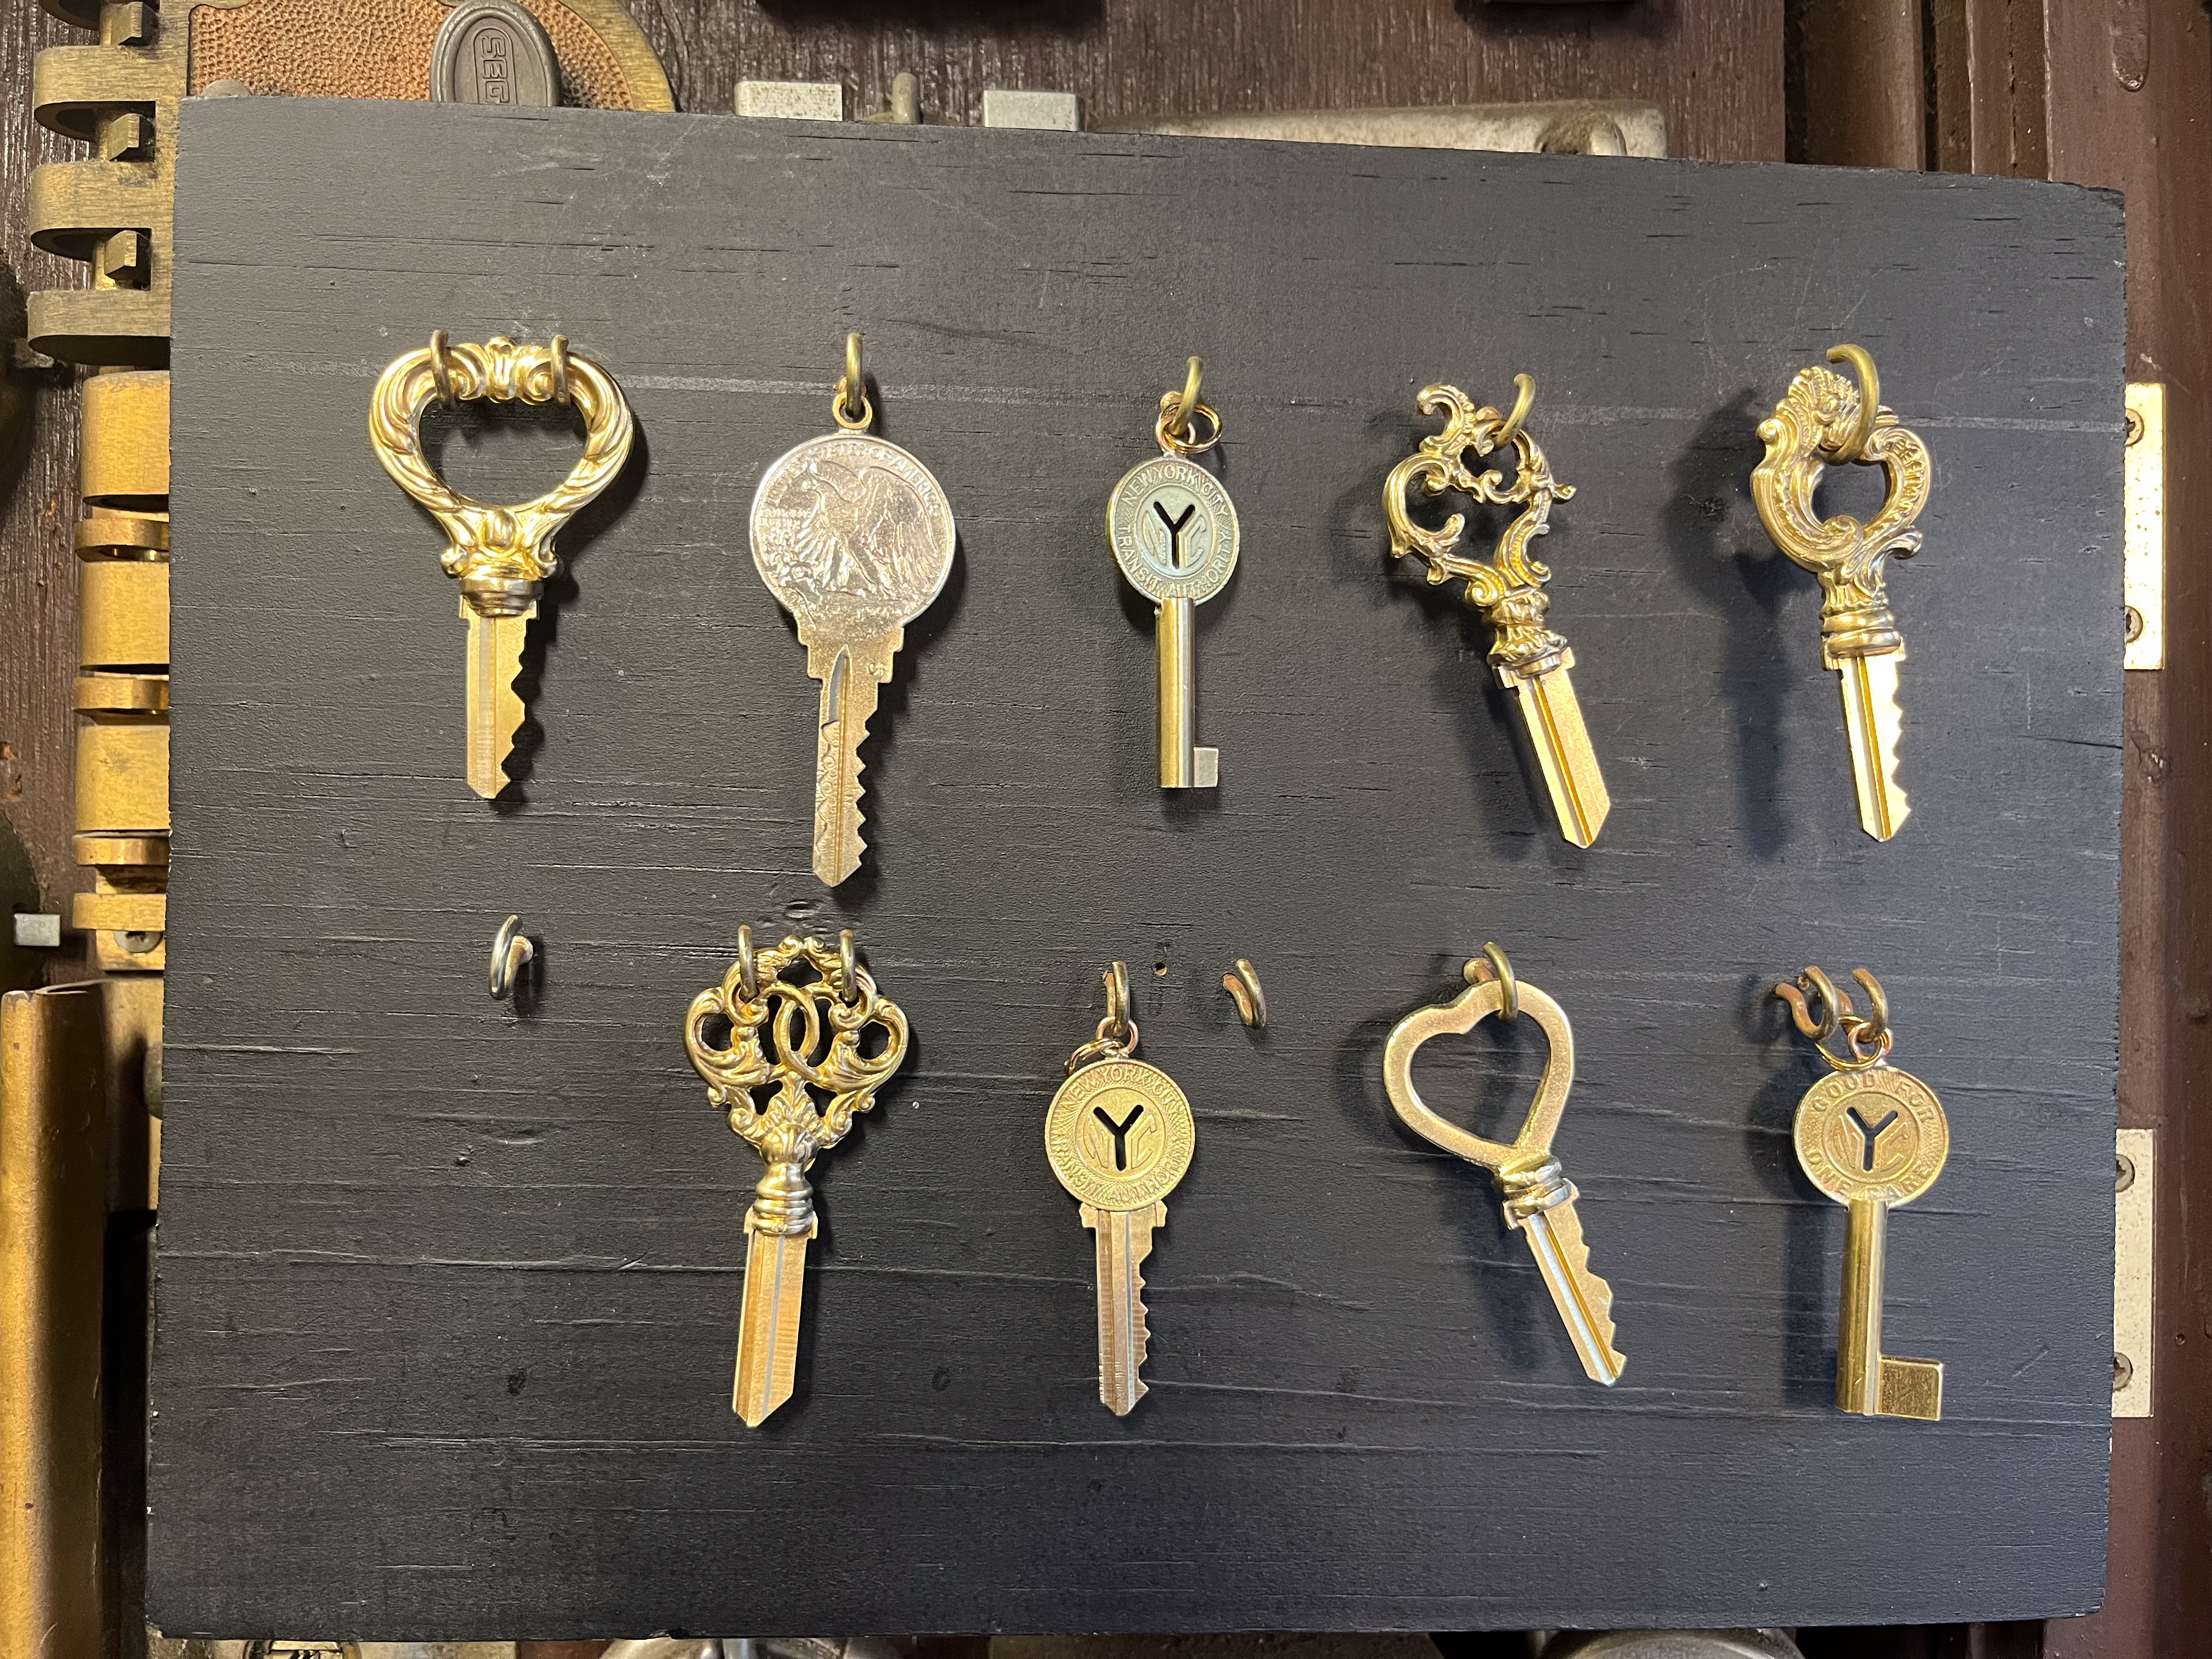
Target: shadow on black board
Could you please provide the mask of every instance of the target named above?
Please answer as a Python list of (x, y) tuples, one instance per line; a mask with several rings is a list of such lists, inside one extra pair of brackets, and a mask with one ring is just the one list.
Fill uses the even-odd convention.
[[(1788, 1201), (1783, 1266), (1784, 1373), (1780, 1381), (1783, 1398), (1793, 1407), (1819, 1407), (1832, 1401), (1837, 1347), (1835, 1307), (1840, 1284), (1840, 1256), (1832, 1257), (1830, 1245), (1835, 1235), (1830, 1205), (1802, 1174), (1795, 1153), (1794, 1127), (1797, 1103), (1823, 1073), (1823, 1064), (1792, 1029), (1785, 1007), (1771, 993), (1777, 975), (1747, 975), (1741, 986), (1738, 1024), (1745, 1041), (1765, 1053), (1772, 1069), (1748, 1104), (1745, 1133), (1751, 1144), (1751, 1163), (1764, 1192), (1771, 1199)], [(1767, 1379), (1747, 1379), (1756, 1388)]]
[[(1779, 793), (1783, 708), (1798, 688), (1797, 653), (1784, 637), (1782, 611), (1802, 584), (1813, 582), (1767, 540), (1750, 501), (1749, 475), (1765, 449), (1756, 432), (1763, 414), (1753, 389), (1746, 387), (1707, 417), (1668, 470), (1673, 481), (1662, 538), (1688, 585), (1711, 605), (1723, 622), (1726, 656), (1720, 683), (1737, 742), (1736, 776), (1747, 846), (1753, 857), (1771, 863), (1787, 849), (1792, 829)], [(1817, 664), (1816, 638), (1798, 643), (1812, 649)], [(1750, 537), (1742, 532), (1748, 514)]]
[[(1575, 1375), (1579, 1367), (1534, 1261), (1506, 1223), (1489, 1171), (1435, 1147), (1405, 1125), (1389, 1103), (1382, 1073), (1383, 1050), (1391, 1030), (1406, 1012), (1454, 994), (1462, 959), (1437, 957), (1425, 983), (1439, 989), (1411, 991), (1399, 1012), (1359, 1022), (1337, 1045), (1334, 1068), (1337, 1106), (1357, 1134), (1421, 1153), (1432, 1174), (1436, 1237), (1468, 1276), (1465, 1304), (1481, 1322), (1466, 1333), (1475, 1371), (1515, 1382), (1547, 1381), (1562, 1359)], [(1432, 1075), (1417, 1080), (1425, 1102), (1442, 1117), (1488, 1136), (1511, 1139), (1528, 1109), (1544, 1060), (1540, 1039), (1533, 1051), (1498, 1020), (1486, 1020), (1463, 1037), (1442, 1038), (1423, 1048), (1421, 1070)], [(1457, 1055), (1448, 1083), (1434, 1078), (1454, 1046), (1473, 1048)]]

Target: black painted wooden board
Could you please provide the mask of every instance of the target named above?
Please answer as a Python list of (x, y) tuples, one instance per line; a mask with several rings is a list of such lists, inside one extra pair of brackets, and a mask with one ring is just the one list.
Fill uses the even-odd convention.
[[(2116, 972), (2122, 240), (2114, 198), (1995, 179), (300, 100), (197, 106), (182, 125), (176, 364), (175, 852), (149, 1607), (168, 1632), (464, 1634), (1817, 1623), (2056, 1615), (2100, 1600), (2105, 1523)], [(530, 668), (542, 738), (518, 798), (489, 809), (463, 784), (461, 631), (434, 526), (382, 476), (364, 439), (374, 374), (440, 325), (460, 339), (567, 331), (622, 379), (642, 434), (633, 470), (563, 542), (573, 567)], [(709, 1109), (678, 1040), (687, 1000), (724, 970), (739, 923), (831, 930), (848, 920), (917, 1032), (909, 1065), (850, 1141), (824, 1158), (798, 1398), (756, 1432), (727, 1408), (753, 1156)], [(864, 328), (886, 432), (936, 470), (961, 518), (961, 563), (902, 655), (870, 750), (870, 864), (832, 896), (807, 872), (814, 683), (745, 551), (744, 510), (764, 465), (828, 422), (828, 386), (844, 331)], [(1747, 495), (1758, 418), (1838, 339), (1865, 343), (1938, 465), (1923, 556), (1891, 581), (1907, 638), (1909, 825), (1886, 848), (1857, 831), (1814, 581), (1771, 550)], [(1480, 622), (1385, 556), (1381, 480), (1425, 431), (1413, 392), (1440, 375), (1493, 398), (1535, 374), (1534, 428), (1576, 495), (1540, 550), (1616, 807), (1595, 850), (1558, 840), (1486, 672)], [(1559, 1139), (1629, 1364), (1612, 1392), (1588, 1383), (1485, 1178), (1398, 1129), (1378, 1079), (1383, 1036), (1492, 937), (1572, 1016), (1582, 1067)], [(1765, 988), (1808, 960), (1886, 978), (1905, 1063), (1942, 1094), (1955, 1134), (1942, 1182), (1892, 1227), (1889, 1347), (1949, 1366), (1941, 1425), (1851, 1419), (1830, 1404), (1843, 1216), (1795, 1172), (1788, 1124), (1816, 1070)], [(1200, 1147), (1150, 1265), (1152, 1396), (1119, 1421), (1097, 1401), (1089, 1238), (1042, 1157), (1042, 1109), (1118, 956), (1135, 971), (1146, 1049), (1194, 1099)], [(1201, 738), (1223, 751), (1219, 794), (1167, 799), (1152, 784), (1151, 629), (1104, 544), (1103, 507), (1187, 353), (1202, 352), (1247, 540), (1234, 586), (1200, 612)], [(1517, 1113), (1541, 1061), (1533, 1033), (1483, 1034), (1422, 1067), (1429, 1097), (1476, 1121)], [(445, 457), (462, 488), (519, 500), (566, 465), (574, 445), (537, 425), (468, 420)], [(520, 1015), (483, 994), (491, 933), (514, 909), (544, 940), (538, 994)], [(1216, 985), (1237, 954), (1264, 974), (1275, 1023), (1254, 1037)]]

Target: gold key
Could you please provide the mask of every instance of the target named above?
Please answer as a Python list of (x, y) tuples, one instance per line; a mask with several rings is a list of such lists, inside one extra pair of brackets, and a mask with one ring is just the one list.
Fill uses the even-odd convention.
[(1164, 1197), (1186, 1173), (1194, 1149), (1194, 1126), (1188, 1098), (1164, 1071), (1133, 1058), (1139, 1034), (1129, 1014), (1126, 967), (1116, 961), (1105, 974), (1109, 1009), (1093, 1041), (1076, 1049), (1066, 1063), (1067, 1076), (1048, 1107), (1044, 1136), (1048, 1159), (1061, 1185), (1080, 1201), (1081, 1223), (1095, 1233), (1100, 1395), (1116, 1416), (1127, 1414), (1147, 1390), (1140, 1375), (1149, 1341), (1140, 1267), (1150, 1254), (1153, 1233), (1166, 1224)]
[[(1489, 659), (1499, 685), (1511, 691), (1547, 787), (1562, 836), (1577, 847), (1592, 845), (1610, 811), (1610, 798), (1585, 727), (1570, 675), (1576, 659), (1564, 637), (1547, 627), (1548, 568), (1528, 553), (1534, 538), (1548, 533), (1552, 503), (1572, 497), (1574, 488), (1553, 480), (1547, 461), (1522, 424), (1535, 392), (1532, 376), (1519, 374), (1516, 407), (1509, 418), (1492, 407), (1474, 408), (1467, 394), (1447, 384), (1429, 385), (1418, 396), (1421, 412), (1448, 416), (1445, 430), (1422, 441), (1418, 453), (1394, 467), (1385, 489), (1393, 557), (1413, 554), (1423, 560), (1430, 584), (1461, 578), (1467, 583), (1465, 596), (1496, 632)], [(1489, 562), (1455, 552), (1467, 526), (1456, 513), (1437, 531), (1414, 523), (1407, 510), (1409, 494), (1417, 484), (1425, 498), (1455, 491), (1480, 501), (1521, 507)], [(1516, 458), (1516, 477), (1510, 488), (1496, 469), (1476, 474), (1465, 460), (1468, 450), (1481, 459), (1510, 442)]]
[(909, 452), (868, 434), (874, 417), (861, 370), (861, 336), (848, 337), (846, 371), (833, 392), (833, 415), (841, 430), (798, 444), (769, 466), (758, 486), (750, 515), (750, 544), (757, 569), (773, 595), (795, 617), (810, 675), (822, 683), (817, 733), (812, 867), (818, 879), (833, 887), (857, 872), (863, 851), (860, 748), (908, 624), (940, 593), (951, 568), (957, 535), (951, 508), (936, 478)]
[[(1382, 1067), (1386, 1088), (1398, 1116), (1413, 1131), (1439, 1147), (1492, 1171), (1508, 1224), (1523, 1232), (1585, 1372), (1594, 1381), (1609, 1386), (1621, 1376), (1626, 1358), (1614, 1346), (1611, 1288), (1589, 1267), (1589, 1253), (1576, 1207), (1579, 1194), (1551, 1150), (1574, 1074), (1571, 1028), (1561, 1007), (1544, 992), (1516, 979), (1504, 951), (1493, 944), (1463, 969), (1469, 988), (1449, 1003), (1421, 1009), (1401, 1020), (1387, 1042)], [(1464, 1034), (1492, 1013), (1511, 1022), (1525, 1011), (1549, 1041), (1549, 1055), (1529, 1113), (1511, 1145), (1486, 1139), (1443, 1119), (1424, 1103), (1411, 1079), (1413, 1053), (1432, 1036)]]
[[(880, 995), (869, 972), (857, 962), (849, 929), (834, 948), (816, 939), (789, 938), (756, 958), (749, 927), (740, 927), (738, 958), (721, 983), (694, 998), (684, 1026), (686, 1052), (732, 1128), (759, 1152), (767, 1166), (744, 1221), (749, 1241), (732, 1407), (750, 1426), (757, 1426), (793, 1394), (806, 1254), (818, 1225), (806, 1173), (816, 1156), (839, 1143), (906, 1056), (909, 1029), (899, 1006)], [(727, 1040), (716, 1041), (714, 1030), (726, 1024)], [(817, 1103), (810, 1089), (829, 1097), (826, 1108)], [(790, 976), (808, 970), (813, 976), (802, 982)], [(881, 1041), (870, 1054), (872, 1027)], [(773, 1085), (763, 1104), (756, 1092)]]
[[(1853, 975), (1873, 1002), (1873, 1018), (1864, 1018), (1820, 968), (1808, 967), (1795, 983), (1776, 986), (1800, 1031), (1813, 1039), (1832, 1071), (1802, 1097), (1795, 1119), (1794, 1140), (1800, 1167), (1819, 1191), (1849, 1207), (1838, 1340), (1837, 1405), (1853, 1413), (1939, 1420), (1944, 1371), (1941, 1362), (1891, 1357), (1881, 1352), (1887, 1212), (1911, 1202), (1933, 1187), (1948, 1156), (1948, 1126), (1939, 1101), (1924, 1082), (1885, 1062), (1893, 1043), (1886, 997), (1878, 980), (1863, 968)], [(1840, 1028), (1848, 1053), (1838, 1055), (1826, 1041)]]
[[(507, 785), (505, 765), (524, 715), (515, 687), (528, 628), (545, 580), (559, 568), (551, 540), (562, 524), (599, 494), (621, 470), (631, 447), (635, 427), (627, 403), (612, 378), (589, 357), (569, 350), (564, 336), (556, 335), (550, 348), (517, 346), (503, 337), (451, 346), (439, 330), (427, 349), (404, 355), (387, 366), (376, 386), (368, 421), (373, 447), (386, 471), (441, 523), (450, 540), (441, 562), (461, 586), (460, 614), (467, 625), (467, 773), (471, 789), (489, 800)], [(419, 423), (434, 399), (447, 408), (476, 399), (570, 404), (585, 427), (585, 453), (563, 483), (531, 501), (510, 507), (481, 504), (449, 489), (423, 453)]]
[(1156, 605), (1156, 727), (1159, 787), (1177, 789), (1216, 787), (1219, 781), (1219, 750), (1196, 745), (1195, 607), (1219, 592), (1236, 569), (1240, 521), (1224, 485), (1191, 458), (1212, 449), (1222, 436), (1219, 416), (1198, 399), (1202, 360), (1191, 357), (1183, 391), (1164, 394), (1153, 432), (1163, 453), (1126, 473), (1109, 498), (1109, 541), (1125, 580)]
[[(1906, 651), (1886, 594), (1884, 562), (1911, 557), (1921, 548), (1921, 533), (1912, 526), (1929, 495), (1932, 466), (1924, 444), (1880, 402), (1879, 380), (1870, 356), (1856, 345), (1838, 345), (1829, 351), (1828, 361), (1848, 362), (1857, 374), (1857, 385), (1818, 365), (1799, 371), (1773, 416), (1758, 428), (1766, 453), (1751, 477), (1754, 501), (1769, 536), (1787, 556), (1817, 576), (1822, 589), (1822, 664), (1838, 675), (1860, 821), (1866, 834), (1888, 841), (1910, 815), (1909, 801), (1897, 775), (1897, 753), (1903, 736), (1898, 675)], [(1815, 491), (1826, 465), (1879, 465), (1886, 474), (1887, 495), (1881, 508), (1864, 525), (1849, 514), (1822, 520), (1813, 508)]]

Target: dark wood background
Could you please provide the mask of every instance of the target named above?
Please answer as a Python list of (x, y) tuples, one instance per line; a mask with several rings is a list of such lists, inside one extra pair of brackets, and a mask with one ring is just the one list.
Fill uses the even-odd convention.
[[(2122, 246), (2110, 199), (2014, 181), (1009, 134), (237, 102), (190, 112), (180, 186), (175, 872), (150, 1615), (167, 1631), (345, 1628), (363, 1635), (731, 1628), (1357, 1628), (2008, 1618), (2084, 1609), (2101, 1588), (2120, 679), (2112, 640)], [(375, 468), (362, 427), (374, 373), (438, 323), (464, 337), (566, 329), (623, 378), (641, 418), (641, 460), (571, 538), (524, 804), (489, 811), (460, 784), (460, 633), (433, 527)], [(676, 1041), (684, 1002), (725, 966), (737, 926), (850, 921), (918, 1030), (915, 1060), (854, 1142), (828, 1157), (799, 1399), (756, 1434), (726, 1411), (744, 1204), (758, 1165), (708, 1109)], [(963, 523), (963, 563), (903, 655), (870, 773), (878, 860), (832, 898), (805, 872), (813, 686), (743, 550), (744, 506), (766, 460), (824, 426), (832, 353), (865, 326), (887, 430), (938, 471)], [(1577, 495), (1544, 548), (1616, 811), (1587, 854), (1550, 832), (1485, 671), (1481, 625), (1385, 559), (1378, 481), (1420, 433), (1412, 390), (1440, 372), (1500, 392), (1520, 368), (1540, 377), (1536, 427)], [(1940, 468), (1923, 559), (1902, 572), (1915, 820), (1887, 848), (1856, 831), (1811, 579), (1773, 555), (1745, 494), (1757, 421), (1798, 367), (1843, 337), (1869, 345)], [(1613, 1393), (1588, 1385), (1482, 1179), (1395, 1130), (1376, 1076), (1382, 1035), (1492, 936), (1577, 1018), (1583, 1070), (1561, 1139), (1631, 1365)], [(1788, 1119), (1815, 1072), (1764, 992), (1808, 958), (1885, 973), (1911, 1065), (1944, 1093), (1958, 1135), (1944, 1183), (1894, 1229), (1891, 1346), (1950, 1364), (1942, 1425), (1853, 1420), (1830, 1405), (1840, 1212), (1793, 1173)], [(1201, 1146), (1152, 1267), (1154, 1397), (1124, 1423), (1097, 1405), (1085, 1237), (1036, 1148), (1042, 1108), (1114, 955), (1139, 969), (1148, 1050), (1194, 1097)], [(1097, 519), (1175, 366), (1203, 350), (1249, 550), (1233, 588), (1201, 613), (1202, 719), (1227, 781), (1218, 800), (1164, 801), (1150, 783), (1150, 622), (1119, 590)], [(533, 492), (568, 450), (527, 422), (445, 446), (463, 489)], [(1425, 1067), (1432, 1097), (1502, 1115), (1528, 1049), (1486, 1039)], [(489, 933), (514, 908), (545, 937), (542, 994), (521, 1020), (482, 997)], [(1278, 1023), (1255, 1042), (1213, 984), (1237, 953), (1267, 974)]]

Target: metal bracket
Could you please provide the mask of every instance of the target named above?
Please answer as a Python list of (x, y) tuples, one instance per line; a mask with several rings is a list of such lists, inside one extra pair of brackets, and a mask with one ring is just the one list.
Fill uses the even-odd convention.
[(2160, 382), (2130, 382), (2125, 388), (2126, 429), (2124, 482), (2124, 669), (2155, 670), (2165, 665), (2164, 620), (2166, 428), (2166, 386)]
[(2116, 1167), (2116, 1226), (2112, 1413), (2115, 1418), (2153, 1415), (2154, 1218), (2155, 1158), (2154, 1131), (2123, 1128), (2118, 1131)]

